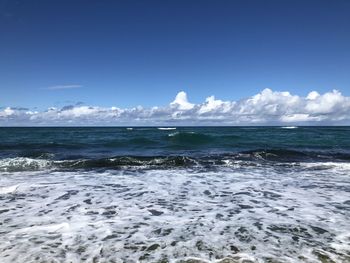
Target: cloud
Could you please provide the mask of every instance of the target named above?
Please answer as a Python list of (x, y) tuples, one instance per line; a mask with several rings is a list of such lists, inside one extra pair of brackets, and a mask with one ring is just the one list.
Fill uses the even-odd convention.
[(6, 107), (4, 110), (0, 111), (0, 118), (3, 117), (5, 117), (13, 115), (15, 113), (15, 109), (9, 108), (11, 107)]
[(81, 85), (57, 85), (55, 86), (51, 86), (44, 89), (49, 90), (57, 90), (70, 89), (74, 89), (84, 87)]
[(174, 101), (170, 103), (170, 107), (171, 106), (180, 110), (188, 110), (193, 108), (194, 106), (194, 104), (188, 102), (187, 95), (184, 91), (180, 91), (176, 96)]
[(182, 91), (177, 94), (174, 100), (168, 106), (162, 107), (143, 108), (142, 106), (130, 108), (88, 106), (80, 104), (68, 105), (61, 108), (51, 107), (44, 111), (34, 111), (23, 108), (15, 108), (7, 107), (0, 110), (0, 125), (38, 126), (43, 125), (282, 125), (286, 124), (303, 125), (350, 125), (350, 97), (343, 96), (339, 91), (335, 90), (322, 94), (312, 90), (305, 98), (288, 92), (273, 91), (269, 89), (265, 89), (254, 96), (236, 101), (223, 101), (212, 96), (208, 97), (203, 103), (195, 104), (189, 101), (186, 93)]

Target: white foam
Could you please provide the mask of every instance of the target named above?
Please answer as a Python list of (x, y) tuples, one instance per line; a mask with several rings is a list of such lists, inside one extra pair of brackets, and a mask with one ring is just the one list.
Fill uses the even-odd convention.
[(296, 129), (299, 127), (295, 126), (284, 126), (280, 128), (284, 129)]
[(0, 194), (8, 194), (16, 192), (17, 188), (18, 190), (19, 184), (16, 184), (18, 185), (14, 185), (5, 187), (0, 187)]
[(0, 184), (10, 188), (7, 192), (14, 190), (12, 195), (3, 195), (0, 200), (1, 214), (0, 256), (2, 263), (47, 261), (70, 262), (92, 261), (107, 262), (156, 262), (166, 258), (170, 263), (182, 259), (197, 259), (206, 262), (218, 262), (221, 258), (247, 259), (257, 262), (265, 262), (267, 258), (294, 263), (300, 262), (299, 256), (303, 256), (311, 262), (317, 262), (316, 252), (328, 256), (336, 262), (344, 262), (344, 256), (349, 249), (348, 238), (343, 232), (350, 228), (350, 213), (344, 207), (349, 205), (349, 171), (336, 168), (325, 170), (308, 170), (303, 167), (237, 166), (235, 162), (227, 160), (227, 164), (215, 170), (194, 170), (188, 169), (107, 171), (99, 173), (92, 171), (66, 172), (59, 171), (0, 173)]
[(323, 163), (317, 162), (309, 162), (311, 163), (306, 162), (305, 163), (301, 163), (299, 164), (301, 167), (305, 167), (311, 169), (321, 169), (319, 170), (328, 169), (332, 169), (335, 171), (343, 172), (346, 171), (350, 171), (350, 163), (348, 162), (321, 162)]
[(69, 229), (69, 224), (67, 223), (61, 223), (59, 224), (44, 225), (32, 226), (28, 227), (13, 231), (12, 234), (29, 233), (35, 233), (44, 231), (45, 232), (50, 232), (65, 231)]

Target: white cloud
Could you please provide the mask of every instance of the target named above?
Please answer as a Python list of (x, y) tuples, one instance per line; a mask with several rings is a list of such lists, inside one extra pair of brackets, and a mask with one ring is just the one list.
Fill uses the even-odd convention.
[(213, 112), (217, 111), (220, 112), (225, 113), (229, 112), (232, 107), (235, 103), (236, 102), (225, 102), (220, 100), (216, 100), (214, 96), (209, 96), (211, 97), (206, 98), (206, 100), (199, 108), (198, 113), (203, 115), (204, 114)]
[(180, 91), (176, 96), (174, 101), (170, 103), (170, 107), (171, 106), (180, 110), (188, 110), (193, 108), (194, 106), (195, 105), (189, 102), (188, 103), (187, 95), (184, 91)]
[(0, 125), (93, 125), (213, 125), (283, 125), (284, 123), (300, 125), (350, 125), (350, 97), (343, 96), (340, 92), (335, 90), (322, 94), (315, 91), (310, 92), (305, 98), (288, 92), (282, 92), (266, 89), (251, 97), (237, 101), (224, 101), (217, 99), (213, 96), (208, 97), (203, 103), (195, 104), (189, 102), (186, 93), (182, 91), (177, 94), (174, 101), (167, 106), (161, 107), (144, 108), (140, 106), (132, 108), (107, 107), (72, 105), (59, 108), (50, 107), (45, 111), (33, 111), (23, 108), (15, 108), (7, 107), (0, 110)]
[(280, 121), (283, 122), (291, 122), (291, 123), (315, 121), (319, 121), (323, 119), (320, 117), (313, 117), (308, 114), (299, 113), (295, 113), (297, 114), (284, 115), (280, 117)]
[[(339, 91), (335, 90), (331, 92), (325, 93), (324, 95), (320, 96), (321, 95), (315, 96), (311, 96), (313, 98), (308, 100), (308, 102), (305, 109), (309, 112), (313, 114), (332, 114), (336, 112), (340, 113), (344, 111), (345, 110), (349, 110), (349, 102), (350, 104), (349, 98), (342, 96), (342, 95)], [(310, 98), (310, 94), (307, 96)]]
[(311, 100), (315, 100), (316, 98), (320, 96), (321, 95), (317, 92), (315, 91), (310, 92), (307, 96), (306, 99)]
[(74, 84), (75, 85), (61, 85), (51, 86), (44, 89), (49, 90), (57, 90), (70, 89), (74, 89), (83, 87), (82, 85), (78, 85)]
[(0, 111), (0, 117), (7, 117), (13, 115), (15, 112), (15, 110), (10, 108), (11, 107), (7, 107), (2, 111)]

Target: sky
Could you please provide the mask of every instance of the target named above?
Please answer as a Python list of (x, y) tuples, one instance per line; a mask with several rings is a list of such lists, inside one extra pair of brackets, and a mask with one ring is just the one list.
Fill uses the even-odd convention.
[(300, 124), (350, 124), (350, 0), (308, 0), (149, 0), (106, 0), (102, 1), (82, 0), (0, 0), (0, 125), (81, 125), (87, 123), (95, 125), (217, 124), (215, 116), (220, 116), (219, 122), (227, 125)]

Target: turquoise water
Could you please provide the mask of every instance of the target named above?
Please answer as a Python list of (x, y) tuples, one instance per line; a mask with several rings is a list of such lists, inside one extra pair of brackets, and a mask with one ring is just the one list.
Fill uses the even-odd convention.
[(350, 127), (125, 127), (121, 128), (0, 128), (0, 262), (211, 262), (350, 262)]

